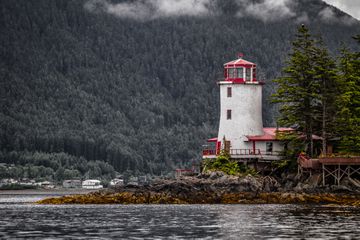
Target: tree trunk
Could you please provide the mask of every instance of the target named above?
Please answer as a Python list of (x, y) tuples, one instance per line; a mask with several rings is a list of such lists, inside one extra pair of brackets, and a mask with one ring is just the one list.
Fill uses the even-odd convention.
[(322, 155), (325, 156), (327, 155), (326, 148), (326, 104), (327, 103), (323, 102), (322, 121)]

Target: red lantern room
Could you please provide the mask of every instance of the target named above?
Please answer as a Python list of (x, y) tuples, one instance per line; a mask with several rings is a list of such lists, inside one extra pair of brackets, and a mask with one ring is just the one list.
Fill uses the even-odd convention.
[(242, 59), (242, 55), (239, 55), (239, 58), (230, 62), (224, 64), (224, 74), (225, 80), (223, 81), (230, 81), (233, 83), (242, 83), (244, 84), (248, 82), (256, 83), (257, 82), (256, 75), (256, 64), (253, 63)]

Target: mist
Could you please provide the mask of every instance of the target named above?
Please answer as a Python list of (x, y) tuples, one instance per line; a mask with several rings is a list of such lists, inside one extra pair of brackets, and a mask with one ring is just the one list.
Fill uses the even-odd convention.
[[(147, 21), (160, 18), (177, 17), (183, 16), (202, 17), (216, 16), (222, 14), (220, 6), (220, 0), (139, 0), (117, 3), (113, 3), (109, 0), (90, 0), (85, 3), (84, 8), (89, 11), (94, 13), (101, 12), (105, 12), (120, 18), (127, 18), (142, 21)], [(251, 17), (266, 22), (274, 22), (286, 19), (293, 19), (297, 22), (308, 22), (309, 20), (306, 12), (295, 11), (298, 5), (298, 1), (294, 0), (230, 0), (226, 3), (233, 3), (235, 16), (239, 18), (246, 17)], [(317, 16), (320, 21), (328, 22), (337, 21), (346, 24), (351, 24), (355, 21), (350, 17), (339, 17), (334, 12), (334, 8), (330, 7), (324, 7)]]

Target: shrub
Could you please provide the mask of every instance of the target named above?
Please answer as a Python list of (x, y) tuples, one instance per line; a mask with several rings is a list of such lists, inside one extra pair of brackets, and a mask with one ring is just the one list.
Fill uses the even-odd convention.
[(250, 168), (244, 164), (240, 164), (236, 161), (231, 160), (229, 155), (223, 152), (221, 152), (219, 156), (215, 159), (208, 159), (204, 160), (204, 170), (217, 171), (221, 171), (229, 175), (246, 175), (250, 174), (252, 175), (256, 175), (257, 173), (254, 168)]

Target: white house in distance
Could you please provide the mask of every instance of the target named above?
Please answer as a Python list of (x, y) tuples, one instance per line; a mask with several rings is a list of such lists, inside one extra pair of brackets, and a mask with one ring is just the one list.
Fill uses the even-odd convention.
[(224, 79), (218, 82), (220, 89), (220, 119), (218, 136), (214, 138), (208, 139), (208, 143), (203, 150), (203, 158), (215, 158), (223, 148), (228, 151), (232, 159), (237, 159), (245, 161), (251, 160), (266, 161), (278, 160), (281, 159), (280, 153), (284, 148), (284, 144), (276, 138), (276, 131), (291, 131), (291, 128), (279, 128), (263, 127), (262, 114), (262, 87), (264, 83), (257, 80), (256, 75), (256, 64), (245, 60), (240, 58), (224, 64)]

